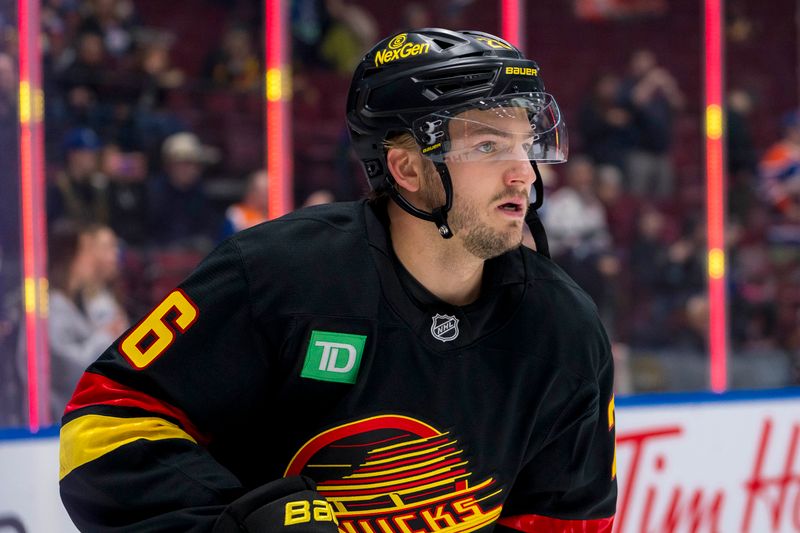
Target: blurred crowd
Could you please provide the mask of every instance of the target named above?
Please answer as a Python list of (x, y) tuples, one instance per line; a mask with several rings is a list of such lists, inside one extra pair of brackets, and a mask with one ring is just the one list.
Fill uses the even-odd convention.
[[(638, 390), (703, 387), (703, 381), (691, 382), (691, 373), (704, 380), (707, 375), (691, 358), (707, 358), (709, 308), (707, 281), (705, 198), (696, 192), (703, 175), (685, 176), (681, 181), (674, 170), (676, 155), (674, 123), (683, 112), (686, 98), (676, 80), (651, 50), (641, 49), (631, 53), (627, 73), (605, 72), (597, 77), (579, 110), (577, 128), (578, 153), (572, 155), (546, 206), (545, 223), (550, 232), (555, 259), (586, 289), (596, 302), (613, 339), (619, 368), (630, 370), (617, 381), (621, 389)], [(733, 88), (727, 96), (727, 191), (726, 229), (729, 335), (733, 386), (775, 386), (800, 383), (800, 216), (800, 112), (788, 111), (781, 119), (783, 137), (761, 154), (756, 147), (749, 124), (754, 101), (747, 91)], [(659, 359), (646, 354), (668, 354)]]
[[(266, 219), (268, 176), (262, 167), (264, 144), (262, 79), (264, 67), (259, 2), (204, 0), (192, 12), (155, 0), (42, 0), (46, 144), (47, 216), (50, 239), (50, 333), (53, 362), (53, 413), (59, 413), (80, 369), (129, 324), (165, 295), (221, 239)], [(701, 96), (682, 92), (681, 83), (650, 49), (631, 52), (627, 70), (599, 72), (579, 106), (567, 110), (572, 147), (569, 163), (543, 169), (547, 195), (543, 215), (553, 257), (594, 299), (613, 339), (620, 392), (704, 387), (707, 379), (708, 311), (703, 174), (687, 175), (675, 168), (682, 152), (676, 125), (684, 115), (687, 101)], [(727, 212), (730, 348), (742, 371), (733, 385), (776, 386), (800, 382), (800, 112), (786, 112), (780, 139), (753, 139), (750, 123), (754, 102), (748, 91), (732, 89), (727, 104), (728, 179)], [(379, 24), (364, 4), (342, 0), (295, 0), (290, 2), (296, 206), (355, 199), (363, 194), (365, 182), (350, 153), (341, 110), (352, 67), (379, 35)], [(0, 55), (0, 146), (15, 153), (16, 59), (10, 21), (0, 21), (5, 35)], [(394, 30), (435, 24), (461, 28), (467, 0), (450, 0), (434, 12), (426, 4), (407, 2)], [(0, 335), (4, 347), (17, 336), (10, 296), (4, 296)], [(2, 261), (16, 236), (5, 231), (0, 247), (0, 295), (14, 294)], [(4, 229), (18, 214), (6, 209)], [(698, 376), (692, 383), (686, 368)]]

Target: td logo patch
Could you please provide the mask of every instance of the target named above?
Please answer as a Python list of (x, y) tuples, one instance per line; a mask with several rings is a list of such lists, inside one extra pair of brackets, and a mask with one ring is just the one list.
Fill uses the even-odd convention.
[(313, 330), (311, 336), (303, 367), (301, 373), (302, 377), (318, 380), (354, 384), (357, 377), (367, 336), (359, 335)]

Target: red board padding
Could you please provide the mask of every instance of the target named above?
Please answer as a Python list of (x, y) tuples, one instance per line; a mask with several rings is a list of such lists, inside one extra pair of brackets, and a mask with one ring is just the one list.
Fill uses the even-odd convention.
[(526, 533), (611, 533), (613, 526), (614, 517), (590, 520), (563, 520), (537, 515), (516, 515), (518, 516), (505, 517), (498, 520), (498, 524)]

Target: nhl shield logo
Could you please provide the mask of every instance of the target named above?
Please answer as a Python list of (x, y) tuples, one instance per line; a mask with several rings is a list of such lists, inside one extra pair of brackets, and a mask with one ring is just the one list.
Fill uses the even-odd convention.
[(443, 342), (451, 341), (457, 338), (459, 334), (458, 325), (459, 320), (453, 316), (436, 314), (432, 319), (431, 333), (433, 337)]

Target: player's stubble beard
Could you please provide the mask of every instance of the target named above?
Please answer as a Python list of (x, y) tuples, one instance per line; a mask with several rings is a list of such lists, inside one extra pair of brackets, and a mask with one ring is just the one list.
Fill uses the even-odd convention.
[[(523, 236), (521, 227), (503, 231), (495, 229), (482, 221), (479, 210), (474, 202), (468, 201), (457, 195), (454, 190), (453, 208), (448, 213), (448, 223), (454, 234), (462, 240), (465, 250), (479, 259), (486, 260), (500, 255), (521, 245)], [(422, 196), (430, 210), (445, 204), (444, 192), (440, 177), (433, 164), (424, 164)], [(505, 191), (489, 201), (490, 204), (508, 196), (512, 191)]]

